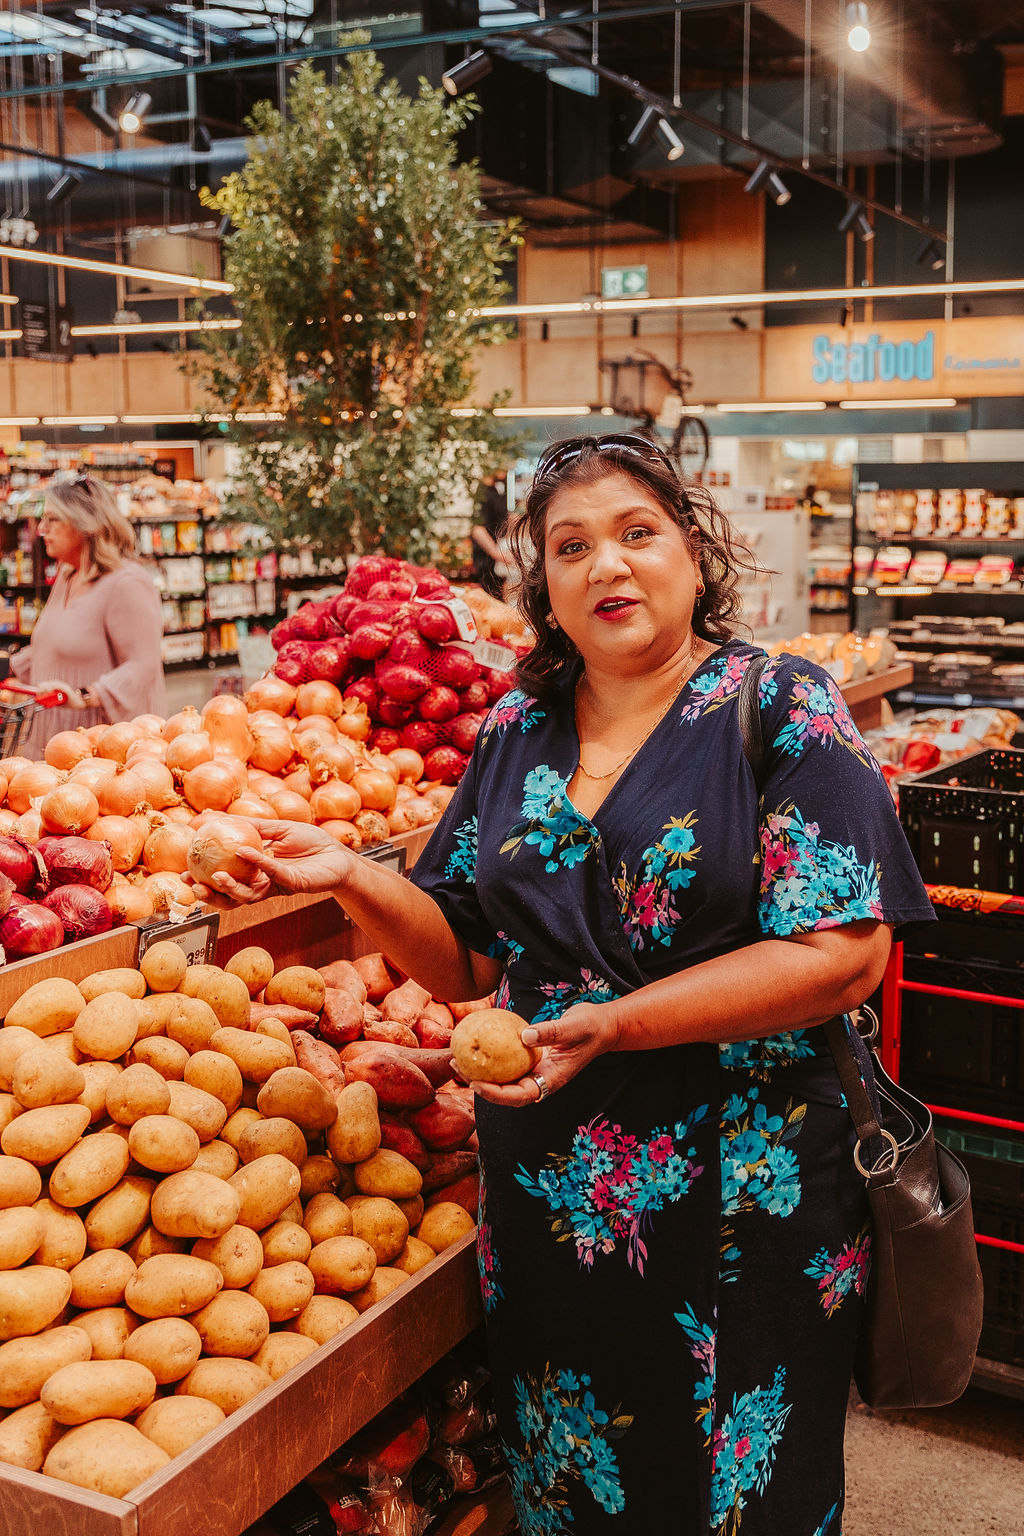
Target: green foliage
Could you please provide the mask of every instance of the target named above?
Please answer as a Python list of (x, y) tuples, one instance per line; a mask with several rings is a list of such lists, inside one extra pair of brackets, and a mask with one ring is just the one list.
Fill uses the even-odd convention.
[(501, 264), (510, 258), (515, 239), (511, 226), (484, 222), (477, 167), (458, 162), (456, 135), (478, 108), (471, 98), (451, 99), (422, 80), (415, 101), (404, 95), (371, 52), (350, 54), (335, 85), (307, 65), (298, 70), (283, 112), (261, 102), (247, 121), (254, 139), (247, 164), (204, 202), (230, 217), (235, 230), (226, 243), (225, 277), (235, 285), (234, 306), (243, 323), (237, 332), (205, 332), (198, 370), (211, 394), (231, 413), (269, 409), (283, 413), (283, 423), (259, 430), (235, 423), (243, 442), (244, 482), (234, 503), (239, 514), (263, 523), (283, 542), (300, 542), (331, 554), (360, 553), (377, 546), (415, 558), (432, 553), (436, 522), (497, 462), (498, 427), (490, 412), (459, 418), (450, 412), (471, 394), (474, 349), (503, 339), (503, 328), (483, 323), (472, 312), (502, 300)]

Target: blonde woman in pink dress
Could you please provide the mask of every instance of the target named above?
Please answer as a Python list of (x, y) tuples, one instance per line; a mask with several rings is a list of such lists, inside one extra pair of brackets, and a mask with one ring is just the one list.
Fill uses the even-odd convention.
[(86, 473), (55, 480), (48, 485), (39, 530), (49, 559), (59, 562), (57, 578), (28, 645), (11, 656), (12, 676), (33, 686), (56, 685), (68, 692), (70, 706), (39, 712), (26, 743), (18, 749), (24, 755), (41, 757), (47, 740), (56, 732), (105, 721), (127, 720), (144, 713), (165, 714), (166, 702), (160, 647), (162, 624), (160, 597), (150, 576), (134, 555), (135, 531), (106, 485)]

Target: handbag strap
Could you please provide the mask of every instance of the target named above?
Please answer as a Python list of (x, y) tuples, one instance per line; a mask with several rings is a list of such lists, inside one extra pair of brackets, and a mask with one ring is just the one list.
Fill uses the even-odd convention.
[[(881, 1135), (882, 1131), (868, 1095), (845, 1025), (839, 1017), (832, 1017), (822, 1027), (834, 1060), (849, 1111), (860, 1142), (866, 1142)], [(738, 693), (738, 722), (744, 752), (760, 792), (764, 775), (766, 756), (758, 693), (761, 676), (768, 660), (767, 654), (753, 657), (744, 673)]]

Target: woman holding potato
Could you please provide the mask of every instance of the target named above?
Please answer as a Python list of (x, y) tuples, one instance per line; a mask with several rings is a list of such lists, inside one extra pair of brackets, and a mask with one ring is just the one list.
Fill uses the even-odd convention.
[(497, 988), (498, 1004), (530, 1020), (521, 1039), (542, 1053), (532, 1073), (504, 1086), (476, 1083), (483, 1186), (478, 1247), (491, 1360), (521, 1529), (529, 1533), (647, 1533), (840, 1536), (843, 1501), (843, 1426), (870, 1251), (865, 1194), (852, 1162), (853, 1131), (820, 1024), (861, 1004), (881, 979), (893, 928), (932, 917), (886, 787), (830, 678), (816, 666), (784, 655), (767, 663), (758, 689), (767, 762), (758, 785), (743, 752), (736, 700), (744, 672), (760, 651), (732, 637), (738, 557), (726, 524), (699, 488), (683, 488), (668, 458), (644, 439), (627, 434), (566, 440), (545, 453), (513, 541), (520, 567), (522, 608), (539, 639), (510, 693), (489, 714), (467, 772), (409, 884), (309, 827), (266, 822), (250, 888), (223, 879), (219, 888), (245, 900), (277, 890), (332, 889), (355, 921), (407, 972), (441, 998), (471, 999)]

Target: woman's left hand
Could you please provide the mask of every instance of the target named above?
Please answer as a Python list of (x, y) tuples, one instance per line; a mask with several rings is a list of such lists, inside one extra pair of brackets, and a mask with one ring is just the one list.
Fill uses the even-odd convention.
[(542, 1096), (537, 1079), (544, 1085), (544, 1098), (559, 1090), (596, 1057), (614, 1048), (619, 1036), (612, 1005), (581, 1003), (568, 1008), (558, 1019), (540, 1022), (529, 1026), (520, 1033), (524, 1044), (542, 1047), (542, 1055), (535, 1068), (516, 1082), (502, 1085), (475, 1082), (471, 1085), (479, 1095), (491, 1102), (509, 1107), (524, 1107), (538, 1102)]

